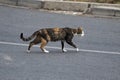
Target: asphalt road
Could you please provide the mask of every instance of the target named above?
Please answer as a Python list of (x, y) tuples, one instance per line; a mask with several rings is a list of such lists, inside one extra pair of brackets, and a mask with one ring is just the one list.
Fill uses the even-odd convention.
[[(37, 10), (24, 9), (1, 6), (0, 7), (0, 80), (120, 80), (120, 19), (104, 18), (99, 18), (80, 16), (76, 16), (60, 14), (51, 13)], [(22, 31), (26, 37), (33, 33), (35, 31), (41, 28), (54, 27), (78, 27), (82, 25), (85, 32), (85, 36), (83, 37), (75, 36), (73, 40), (80, 50), (81, 51), (77, 52), (74, 50), (69, 50), (73, 48), (66, 44), (65, 44), (67, 49), (68, 47), (68, 52), (64, 53), (63, 54), (59, 48), (61, 47), (61, 46), (60, 42), (51, 42), (47, 45), (47, 49), (51, 52), (49, 54), (41, 52), (38, 46), (31, 49), (31, 53), (29, 54), (26, 53), (27, 46), (28, 42), (26, 43), (20, 40), (19, 36)]]

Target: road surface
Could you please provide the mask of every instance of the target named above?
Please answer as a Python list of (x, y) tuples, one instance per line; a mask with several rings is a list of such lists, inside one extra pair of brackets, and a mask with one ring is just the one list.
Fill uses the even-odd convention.
[[(99, 18), (80, 16), (76, 16), (61, 14), (50, 13), (48, 12), (30, 9), (13, 8), (11, 7), (0, 6), (0, 80), (120, 80), (120, 19), (104, 18)], [(80, 26), (82, 26), (85, 32), (85, 36), (83, 37), (75, 36), (73, 40), (80, 50), (81, 51), (77, 52), (71, 47), (67, 44), (64, 44), (67, 46), (65, 46), (68, 50), (68, 52), (64, 53), (60, 50), (61, 46), (60, 42), (52, 42), (48, 43), (47, 48), (50, 52), (51, 53), (44, 53), (39, 49), (39, 45), (33, 47), (30, 54), (27, 53), (26, 50), (29, 42), (24, 42), (20, 40), (19, 36), (21, 32), (24, 33), (24, 36), (29, 36), (35, 31), (41, 28), (56, 27), (74, 27), (76, 28)]]

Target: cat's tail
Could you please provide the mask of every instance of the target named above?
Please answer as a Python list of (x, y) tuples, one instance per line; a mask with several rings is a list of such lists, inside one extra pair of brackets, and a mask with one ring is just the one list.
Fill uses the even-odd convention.
[(24, 41), (29, 41), (33, 39), (38, 33), (39, 32), (34, 32), (32, 35), (26, 38), (23, 36), (23, 33), (20, 34), (20, 39), (22, 39)]

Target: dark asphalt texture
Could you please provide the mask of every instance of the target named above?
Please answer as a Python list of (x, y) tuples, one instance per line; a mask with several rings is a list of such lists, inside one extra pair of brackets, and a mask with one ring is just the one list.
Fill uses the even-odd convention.
[[(62, 53), (60, 49), (53, 49), (49, 48), (47, 49), (51, 52), (49, 53), (44, 53), (37, 47), (33, 47), (30, 54), (26, 53), (27, 46), (18, 46), (6, 44), (0, 44), (0, 80), (120, 80), (120, 54), (109, 54), (109, 52), (120, 52), (120, 19), (106, 18), (99, 18), (80, 16), (76, 16), (61, 14), (50, 13), (48, 12), (30, 9), (13, 8), (11, 7), (0, 6), (0, 42), (6, 42), (23, 43), (21, 44), (27, 43), (20, 40), (19, 36), (21, 32), (24, 33), (24, 36), (29, 36), (35, 31), (42, 28), (55, 27), (76, 27), (83, 26), (83, 28), (85, 32), (85, 36), (83, 37), (75, 36), (73, 40), (78, 47), (78, 48), (88, 50), (97, 50), (102, 51), (100, 52), (85, 51), (81, 51), (77, 52), (73, 50), (68, 50), (68, 52), (64, 53)], [(61, 46), (60, 42), (51, 42), (47, 45), (53, 47), (61, 47)], [(73, 48), (66, 44), (65, 44), (67, 48)], [(108, 51), (108, 53), (103, 53), (101, 52), (103, 51)]]

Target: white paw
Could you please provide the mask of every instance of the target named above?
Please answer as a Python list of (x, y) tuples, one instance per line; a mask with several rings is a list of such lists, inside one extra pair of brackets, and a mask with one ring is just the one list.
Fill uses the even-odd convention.
[(49, 51), (45, 49), (44, 50), (45, 53), (49, 53)]
[(30, 53), (30, 50), (27, 50), (27, 53)]
[(49, 53), (49, 51), (44, 51), (45, 53)]
[(65, 49), (63, 49), (63, 52), (67, 52), (67, 50)]
[(81, 36), (84, 36), (85, 34), (83, 30)]
[(79, 48), (76, 48), (77, 53), (79, 50), (80, 52)]

